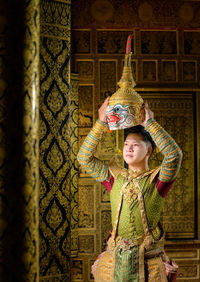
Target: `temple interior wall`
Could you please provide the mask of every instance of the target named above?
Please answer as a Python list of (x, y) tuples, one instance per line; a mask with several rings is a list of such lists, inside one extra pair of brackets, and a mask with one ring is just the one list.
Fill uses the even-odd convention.
[[(75, 1), (72, 5), (72, 70), (79, 75), (78, 103), (79, 107), (79, 147), (97, 118), (98, 108), (107, 96), (112, 95), (118, 88), (117, 83), (121, 77), (123, 65), (127, 36), (133, 33), (132, 66), (133, 75), (136, 82), (136, 89), (149, 104), (150, 108), (154, 111), (156, 120), (172, 135), (183, 151), (183, 159), (182, 166), (174, 186), (166, 199), (162, 215), (162, 223), (166, 233), (165, 248), (169, 255), (176, 260), (179, 266), (178, 281), (200, 281), (199, 266), (200, 235), (198, 223), (199, 211), (198, 201), (199, 193), (199, 106), (200, 38), (200, 23), (198, 17), (200, 10), (200, 3), (192, 1), (139, 1)], [(80, 167), (79, 187), (79, 209), (79, 255), (72, 263), (72, 275), (73, 281), (92, 281), (90, 270), (91, 266), (98, 254), (104, 250), (108, 233), (111, 229), (111, 225), (109, 196), (103, 187), (88, 176)], [(120, 131), (106, 134), (97, 150), (97, 156), (108, 161), (122, 149), (124, 134)], [(162, 156), (156, 152), (151, 158), (150, 165), (155, 166), (161, 162)]]

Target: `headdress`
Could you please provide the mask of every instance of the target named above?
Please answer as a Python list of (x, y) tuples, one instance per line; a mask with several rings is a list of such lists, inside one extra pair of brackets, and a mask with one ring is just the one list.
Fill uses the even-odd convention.
[[(123, 128), (134, 126), (140, 123), (141, 120), (144, 115), (144, 102), (141, 96), (136, 92), (134, 88), (136, 84), (133, 78), (131, 66), (131, 54), (132, 56), (131, 48), (132, 34), (128, 36), (126, 49), (125, 60), (121, 79), (118, 83), (119, 89), (110, 97), (109, 104), (112, 107), (118, 104), (125, 106), (125, 105), (129, 105), (130, 114), (133, 116), (133, 121), (127, 126)], [(120, 129), (124, 127), (119, 128)]]

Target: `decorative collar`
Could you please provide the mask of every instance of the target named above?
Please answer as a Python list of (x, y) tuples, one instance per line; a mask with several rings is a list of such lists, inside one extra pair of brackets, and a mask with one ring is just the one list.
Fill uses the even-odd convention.
[(131, 177), (131, 179), (136, 179), (142, 176), (143, 177), (144, 177), (151, 174), (155, 171), (155, 167), (154, 169), (147, 168), (149, 169), (141, 170), (134, 170), (134, 171), (130, 169), (126, 169), (125, 168), (121, 169), (121, 175), (127, 178), (128, 181)]

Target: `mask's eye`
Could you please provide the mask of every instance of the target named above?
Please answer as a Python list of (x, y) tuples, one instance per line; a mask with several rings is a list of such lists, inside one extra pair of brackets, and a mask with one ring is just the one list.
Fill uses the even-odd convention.
[(120, 107), (116, 107), (115, 109), (114, 107), (114, 112), (117, 113), (119, 113), (121, 111)]

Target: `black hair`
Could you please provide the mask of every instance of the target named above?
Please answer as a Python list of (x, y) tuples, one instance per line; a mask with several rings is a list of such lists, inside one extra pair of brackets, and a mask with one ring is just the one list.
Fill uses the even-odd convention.
[(125, 130), (125, 140), (130, 133), (139, 134), (143, 139), (143, 141), (149, 141), (151, 144), (152, 148), (152, 152), (153, 152), (156, 146), (155, 143), (152, 138), (148, 131), (146, 131), (144, 127), (141, 125), (139, 125), (132, 127)]

